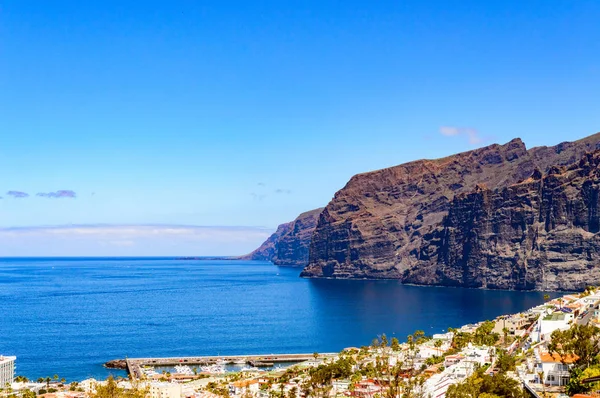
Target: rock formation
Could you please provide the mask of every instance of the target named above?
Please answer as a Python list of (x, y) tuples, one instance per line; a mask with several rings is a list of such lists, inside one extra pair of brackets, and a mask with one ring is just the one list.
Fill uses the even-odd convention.
[[(539, 147), (528, 150), (519, 138), (504, 145), (494, 145), (436, 160), (422, 160), (355, 176), (338, 192), (321, 214), (311, 242), (309, 264), (301, 275), (308, 277), (361, 278), (396, 278), (408, 283), (516, 289), (570, 289), (580, 286), (583, 269), (587, 275), (595, 250), (594, 235), (597, 231), (592, 217), (586, 221), (582, 219), (582, 212), (595, 210), (590, 201), (595, 172), (589, 171), (598, 155), (585, 153), (600, 148), (600, 133), (581, 140), (552, 147)], [(566, 178), (568, 186), (554, 185)]]
[(301, 214), (292, 222), (281, 224), (273, 234), (257, 249), (248, 255), (240, 257), (240, 259), (270, 261), (277, 265), (288, 266), (304, 266), (308, 263), (309, 247), (312, 234), (317, 224), (318, 217), (323, 208), (319, 208)]

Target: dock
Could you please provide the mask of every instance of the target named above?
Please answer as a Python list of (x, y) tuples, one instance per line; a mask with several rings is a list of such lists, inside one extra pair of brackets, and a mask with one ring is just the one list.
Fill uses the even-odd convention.
[[(206, 356), (184, 357), (152, 358), (127, 358), (125, 361), (125, 367), (131, 379), (134, 380), (141, 378), (143, 374), (142, 367), (150, 366), (153, 367), (182, 365), (199, 365), (204, 366), (218, 364), (246, 364), (258, 367), (269, 367), (279, 363), (297, 363), (309, 360), (314, 359), (314, 354), (274, 354), (252, 355), (224, 356)], [(335, 356), (338, 353), (320, 353), (317, 358), (323, 358)]]

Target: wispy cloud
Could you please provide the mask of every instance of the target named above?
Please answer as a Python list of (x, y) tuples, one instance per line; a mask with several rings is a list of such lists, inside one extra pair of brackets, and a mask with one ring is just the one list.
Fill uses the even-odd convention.
[(13, 191), (11, 190), (6, 193), (7, 196), (10, 196), (14, 198), (25, 198), (29, 197), (29, 194), (21, 191)]
[(258, 182), (257, 185), (262, 187), (266, 186), (266, 183), (262, 182)]
[(264, 200), (267, 196), (266, 194), (259, 194), (252, 192), (250, 194), (254, 200), (256, 200), (260, 201)]
[(277, 194), (291, 194), (292, 192), (291, 190), (287, 189), (282, 189), (280, 188), (273, 191)]
[(35, 195), (39, 197), (52, 198), (76, 198), (76, 194), (74, 191), (70, 190), (59, 190), (55, 192), (42, 193), (38, 193)]
[(466, 137), (470, 145), (476, 145), (482, 143), (484, 140), (479, 134), (478, 130), (471, 128), (458, 127), (450, 126), (443, 126), (438, 130), (442, 135), (450, 137)]
[(221, 235), (232, 235), (250, 233), (257, 233), (269, 236), (270, 229), (262, 227), (230, 226), (205, 226), (183, 225), (159, 224), (122, 225), (104, 224), (84, 224), (80, 225), (39, 226), (27, 227), (16, 227), (0, 228), (0, 236), (10, 236), (29, 234), (61, 236), (63, 235), (74, 236), (110, 236), (117, 237), (166, 236), (205, 236), (214, 234)]
[(0, 251), (6, 255), (31, 255), (33, 247), (36, 255), (231, 255), (244, 254), (254, 249), (270, 236), (273, 230), (269, 228), (248, 226), (205, 226), (183, 225), (121, 225), (88, 224), (78, 225), (43, 226), (0, 228)]

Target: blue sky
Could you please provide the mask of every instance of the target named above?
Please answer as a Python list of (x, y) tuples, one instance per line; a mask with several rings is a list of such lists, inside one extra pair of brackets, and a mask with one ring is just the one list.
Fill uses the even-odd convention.
[[(291, 220), (300, 212), (325, 205), (353, 174), (422, 158), (433, 158), (520, 136), (529, 147), (576, 139), (599, 131), (600, 53), (600, 2), (594, 1), (243, 1), (48, 1), (6, 0), (0, 6), (0, 207), (0, 255), (166, 255), (239, 254), (252, 249), (280, 223)], [(8, 191), (28, 193), (29, 197), (17, 198)], [(205, 234), (206, 227), (216, 227), (214, 234)], [(149, 225), (154, 227), (152, 239), (147, 238)]]

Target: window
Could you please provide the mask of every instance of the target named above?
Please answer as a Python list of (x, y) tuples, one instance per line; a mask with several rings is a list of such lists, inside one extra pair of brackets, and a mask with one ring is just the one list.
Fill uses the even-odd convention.
[(549, 375), (548, 377), (548, 381), (555, 381), (555, 379), (553, 375)]

